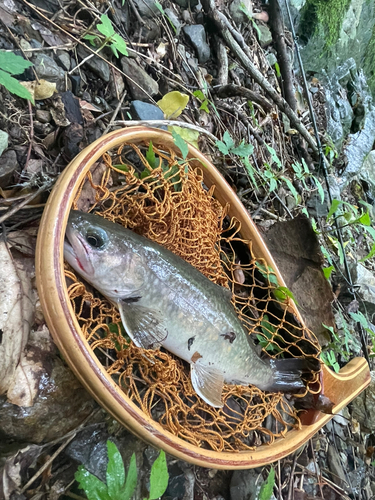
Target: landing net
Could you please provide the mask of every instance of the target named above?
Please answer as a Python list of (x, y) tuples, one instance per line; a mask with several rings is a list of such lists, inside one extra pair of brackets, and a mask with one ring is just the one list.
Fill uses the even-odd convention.
[[(208, 190), (203, 186), (203, 168), (194, 168), (171, 149), (160, 149), (146, 142), (142, 145), (125, 144), (115, 151), (108, 151), (87, 175), (78, 192), (72, 208), (90, 211), (122, 225), (161, 244), (187, 261), (214, 282), (231, 289), (233, 295), (232, 302), (237, 312), (256, 344), (273, 357), (319, 357), (320, 349), (317, 339), (296, 317), (289, 297), (278, 288), (276, 275), (263, 259), (253, 254), (251, 241), (241, 239), (239, 222), (227, 216), (229, 207), (223, 207), (214, 197), (214, 187)], [(225, 385), (223, 395), (224, 408), (212, 408), (197, 396), (191, 384), (189, 365), (164, 349), (145, 351), (135, 346), (125, 334), (118, 310), (66, 266), (66, 276), (69, 296), (83, 334), (94, 353), (112, 379), (133, 402), (147, 415), (159, 423), (165, 430), (194, 445), (218, 451), (234, 451), (248, 450), (265, 443), (271, 443), (291, 429), (300, 427), (300, 420), (291, 400), (283, 394), (266, 393), (253, 386)], [(318, 374), (314, 374), (307, 382), (306, 392), (319, 392)]]

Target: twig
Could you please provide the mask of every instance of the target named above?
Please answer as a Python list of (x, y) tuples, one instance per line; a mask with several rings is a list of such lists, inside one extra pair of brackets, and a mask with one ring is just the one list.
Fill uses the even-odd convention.
[(234, 97), (242, 97), (258, 104), (267, 112), (270, 112), (272, 109), (272, 104), (263, 96), (245, 87), (240, 86), (232, 84), (221, 86), (216, 86), (212, 89), (216, 95), (221, 98)]
[(34, 133), (33, 116), (33, 112), (30, 100), (28, 100), (28, 105), (30, 120), (30, 128), (29, 141), (29, 145), (26, 159), (23, 171), (27, 170), (28, 164), (30, 159), (33, 143)]
[(118, 121), (114, 121), (112, 125), (137, 126), (143, 125), (148, 126), (153, 128), (157, 128), (162, 125), (169, 126), (177, 126), (194, 130), (206, 135), (215, 142), (218, 141), (218, 138), (203, 128), (192, 124), (175, 120), (149, 120), (151, 121), (143, 120), (126, 120), (124, 121), (120, 120)]
[[(209, 17), (213, 20), (229, 47), (249, 73), (252, 78), (263, 88), (269, 97), (273, 100), (280, 110), (286, 114), (295, 128), (305, 139), (316, 155), (320, 152), (314, 139), (288, 104), (269, 83), (251, 61), (246, 52), (249, 52), (249, 49), (244, 42), (242, 36), (238, 36), (226, 17), (216, 9), (214, 0), (203, 0), (203, 6)], [(240, 41), (236, 41), (235, 36)]]
[(33, 193), (31, 193), (21, 202), (15, 206), (9, 209), (4, 215), (0, 216), (0, 224), (16, 213), (23, 207), (36, 198), (39, 194), (43, 192), (47, 189), (52, 185), (54, 181), (50, 181), (42, 185), (38, 190)]
[(103, 135), (106, 134), (113, 124), (116, 118), (118, 113), (120, 110), (123, 103), (124, 99), (127, 94), (127, 91), (125, 90), (124, 89), (123, 94), (115, 110), (114, 111), (110, 121), (107, 126), (103, 133)]
[(227, 51), (225, 46), (220, 38), (215, 36), (214, 38), (216, 42), (217, 46), (218, 71), (218, 79), (219, 85), (223, 86), (227, 85), (228, 81), (228, 56)]
[(263, 139), (261, 138), (259, 134), (250, 123), (249, 117), (244, 113), (236, 109), (233, 109), (233, 106), (223, 102), (218, 103), (216, 100), (215, 104), (217, 108), (221, 108), (226, 111), (231, 113), (234, 117), (234, 113), (238, 115), (238, 117), (242, 122), (245, 126), (255, 138), (259, 144), (263, 146), (265, 143)]
[(277, 53), (283, 87), (284, 98), (294, 112), (297, 110), (297, 103), (294, 90), (291, 64), (285, 41), (284, 24), (279, 3), (278, 0), (270, 0), (269, 9), (270, 21), (270, 25)]
[(135, 85), (147, 95), (151, 102), (156, 103), (152, 96), (149, 94), (134, 80), (112, 63), (109, 61), (99, 53), (97, 55), (96, 51), (84, 43), (69, 32), (57, 24), (46, 16), (40, 12), (40, 10), (31, 4), (26, 0), (20, 0), (25, 4), (33, 11), (35, 12), (45, 20), (77, 43), (82, 46), (88, 51), (95, 55), (102, 60), (112, 67), (122, 75), (129, 81), (130, 81)]
[(70, 75), (74, 73), (75, 71), (92, 58), (96, 55), (98, 55), (101, 50), (106, 46), (106, 42), (103, 42), (100, 46), (95, 52), (90, 54), (86, 57), (67, 74)]

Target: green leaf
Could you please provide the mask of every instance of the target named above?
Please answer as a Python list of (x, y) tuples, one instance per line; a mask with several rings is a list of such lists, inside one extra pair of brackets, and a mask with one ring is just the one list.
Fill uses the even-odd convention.
[(295, 199), (296, 203), (299, 203), (300, 199), (300, 197), (297, 191), (292, 183), (289, 179), (285, 177), (281, 177), (281, 178), (287, 185), (292, 194)]
[(368, 255), (362, 258), (359, 262), (363, 262), (369, 259), (370, 258), (372, 258), (375, 254), (375, 243), (374, 243)]
[(250, 163), (248, 156), (247, 158), (243, 158), (243, 162), (245, 166), (247, 174), (248, 174), (253, 185), (256, 189), (258, 186), (255, 177), (255, 171), (251, 164)]
[(219, 140), (218, 139), (215, 144), (219, 150), (222, 154), (227, 155), (229, 154), (229, 150), (225, 143)]
[(272, 192), (277, 188), (277, 184), (276, 180), (272, 177), (270, 180), (270, 187), (269, 185), (270, 192)]
[(315, 176), (311, 176), (315, 183), (318, 190), (319, 196), (320, 194), (321, 204), (323, 204), (324, 203), (325, 195), (323, 187), (321, 183)]
[(275, 68), (277, 78), (280, 78), (281, 76), (280, 67), (278, 63), (279, 62), (275, 62), (274, 66)]
[(199, 99), (203, 101), (204, 99), (205, 101), (205, 96), (201, 90), (197, 90), (193, 92), (193, 95)]
[(174, 130), (173, 129), (172, 134), (174, 141), (174, 143), (180, 150), (182, 154), (183, 159), (186, 159), (189, 151), (188, 148), (188, 146), (185, 140)]
[(271, 467), (270, 472), (267, 479), (262, 485), (259, 492), (259, 500), (270, 500), (272, 496), (275, 483), (275, 471), (273, 467)]
[(101, 33), (107, 38), (108, 38), (112, 37), (115, 33), (114, 29), (110, 20), (107, 15), (103, 14), (102, 15), (100, 19), (102, 24), (97, 24), (96, 29)]
[(277, 155), (276, 151), (271, 147), (269, 145), (265, 144), (267, 149), (269, 152), (270, 153), (272, 162), (277, 164), (276, 165), (280, 168), (282, 168), (282, 164), (280, 160)]
[(83, 38), (83, 39), (87, 40), (92, 44), (90, 45), (96, 46), (98, 41), (100, 40), (98, 36), (96, 35), (86, 34)]
[(78, 470), (75, 474), (75, 478), (79, 484), (79, 487), (85, 491), (88, 500), (113, 500), (109, 497), (107, 486), (95, 476), (90, 473), (81, 465)]
[(208, 102), (208, 100), (204, 100), (201, 105), (199, 109), (205, 111), (207, 113), (209, 113)]
[[(128, 56), (127, 45), (125, 41), (120, 35), (116, 33), (116, 34), (113, 35), (111, 39), (112, 43), (111, 47), (113, 51), (113, 46), (122, 54), (126, 56)], [(115, 56), (118, 57), (118, 56), (119, 55)]]
[(26, 60), (22, 57), (15, 54), (11, 52), (0, 51), (0, 68), (4, 71), (13, 75), (18, 75), (23, 73), (25, 69), (33, 65), (32, 63)]
[(137, 483), (137, 475), (136, 458), (135, 453), (133, 453), (131, 459), (129, 466), (128, 472), (125, 485), (124, 492), (123, 496), (121, 496), (121, 500), (131, 500), (133, 494), (135, 490)]
[(4, 86), (10, 92), (22, 98), (27, 99), (34, 103), (33, 97), (29, 91), (16, 79), (9, 74), (0, 69), (0, 84)]
[(368, 212), (367, 212), (363, 214), (357, 219), (359, 220), (357, 221), (366, 226), (371, 226), (371, 220), (370, 216)]
[(258, 40), (260, 40), (262, 35), (261, 32), (261, 31), (253, 18), (250, 18), (250, 22), (251, 21), (254, 28), (257, 33), (258, 37)]
[(293, 293), (286, 287), (282, 286), (279, 286), (273, 290), (273, 293), (277, 299), (281, 301), (285, 301), (287, 297), (291, 298), (296, 304), (297, 306), (298, 304), (298, 303), (295, 298)]
[(333, 265), (331, 265), (331, 266), (323, 268), (323, 273), (326, 279), (329, 280), (331, 276), (332, 273), (335, 269)]
[(352, 317), (352, 318), (354, 321), (359, 322), (362, 326), (363, 328), (368, 329), (369, 327), (368, 321), (366, 317), (359, 311), (356, 313), (352, 312), (348, 314)]
[(236, 147), (231, 149), (231, 153), (232, 153), (239, 156), (243, 158), (245, 158), (249, 156), (253, 153), (254, 149), (253, 145), (247, 144), (246, 144), (243, 139), (242, 142)]
[(151, 469), (150, 482), (150, 491), (149, 500), (156, 500), (161, 497), (164, 493), (168, 485), (169, 476), (167, 466), (165, 452), (161, 449), (159, 456), (154, 462)]
[(159, 163), (159, 162), (156, 158), (153, 148), (153, 145), (151, 140), (149, 146), (149, 147), (146, 153), (146, 159), (151, 169), (152, 170), (158, 167)]
[(235, 143), (229, 133), (227, 129), (224, 133), (223, 137), (223, 141), (224, 141), (228, 149), (230, 150), (235, 147)]
[(309, 213), (306, 207), (305, 207), (301, 210), (301, 214), (302, 213), (308, 218), (310, 217)]
[(108, 462), (106, 475), (106, 479), (108, 491), (108, 493), (112, 499), (120, 498), (120, 495), (125, 483), (125, 471), (122, 457), (115, 444), (108, 440), (107, 442)]
[(278, 288), (278, 282), (277, 277), (273, 270), (270, 266), (266, 267), (266, 266), (258, 262), (256, 262), (256, 266), (262, 275), (269, 283), (274, 285)]
[(155, 0), (155, 5), (158, 9), (163, 15), (165, 14), (164, 10), (162, 6), (159, 2), (158, 0)]
[(330, 209), (328, 213), (327, 218), (326, 220), (328, 221), (332, 215), (336, 212), (337, 208), (342, 204), (342, 201), (337, 199), (333, 199), (332, 202)]

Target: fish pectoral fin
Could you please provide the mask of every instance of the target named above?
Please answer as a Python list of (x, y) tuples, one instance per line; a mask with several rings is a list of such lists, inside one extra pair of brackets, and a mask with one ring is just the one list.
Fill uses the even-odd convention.
[(122, 321), (125, 329), (137, 347), (140, 347), (146, 349), (155, 349), (159, 348), (167, 337), (168, 333), (162, 322), (161, 316), (159, 312), (153, 309), (134, 304), (129, 304), (124, 301), (119, 301), (118, 306)]
[(206, 365), (198, 360), (199, 361), (191, 364), (191, 380), (194, 389), (201, 398), (208, 404), (214, 407), (224, 407), (221, 399), (224, 382), (224, 376), (222, 371), (216, 368)]

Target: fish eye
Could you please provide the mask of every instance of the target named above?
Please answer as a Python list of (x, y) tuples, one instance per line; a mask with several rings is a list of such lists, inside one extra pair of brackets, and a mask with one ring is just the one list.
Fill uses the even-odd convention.
[(98, 249), (103, 248), (106, 242), (105, 233), (102, 231), (90, 229), (86, 234), (86, 237), (85, 237), (88, 244), (92, 247)]

